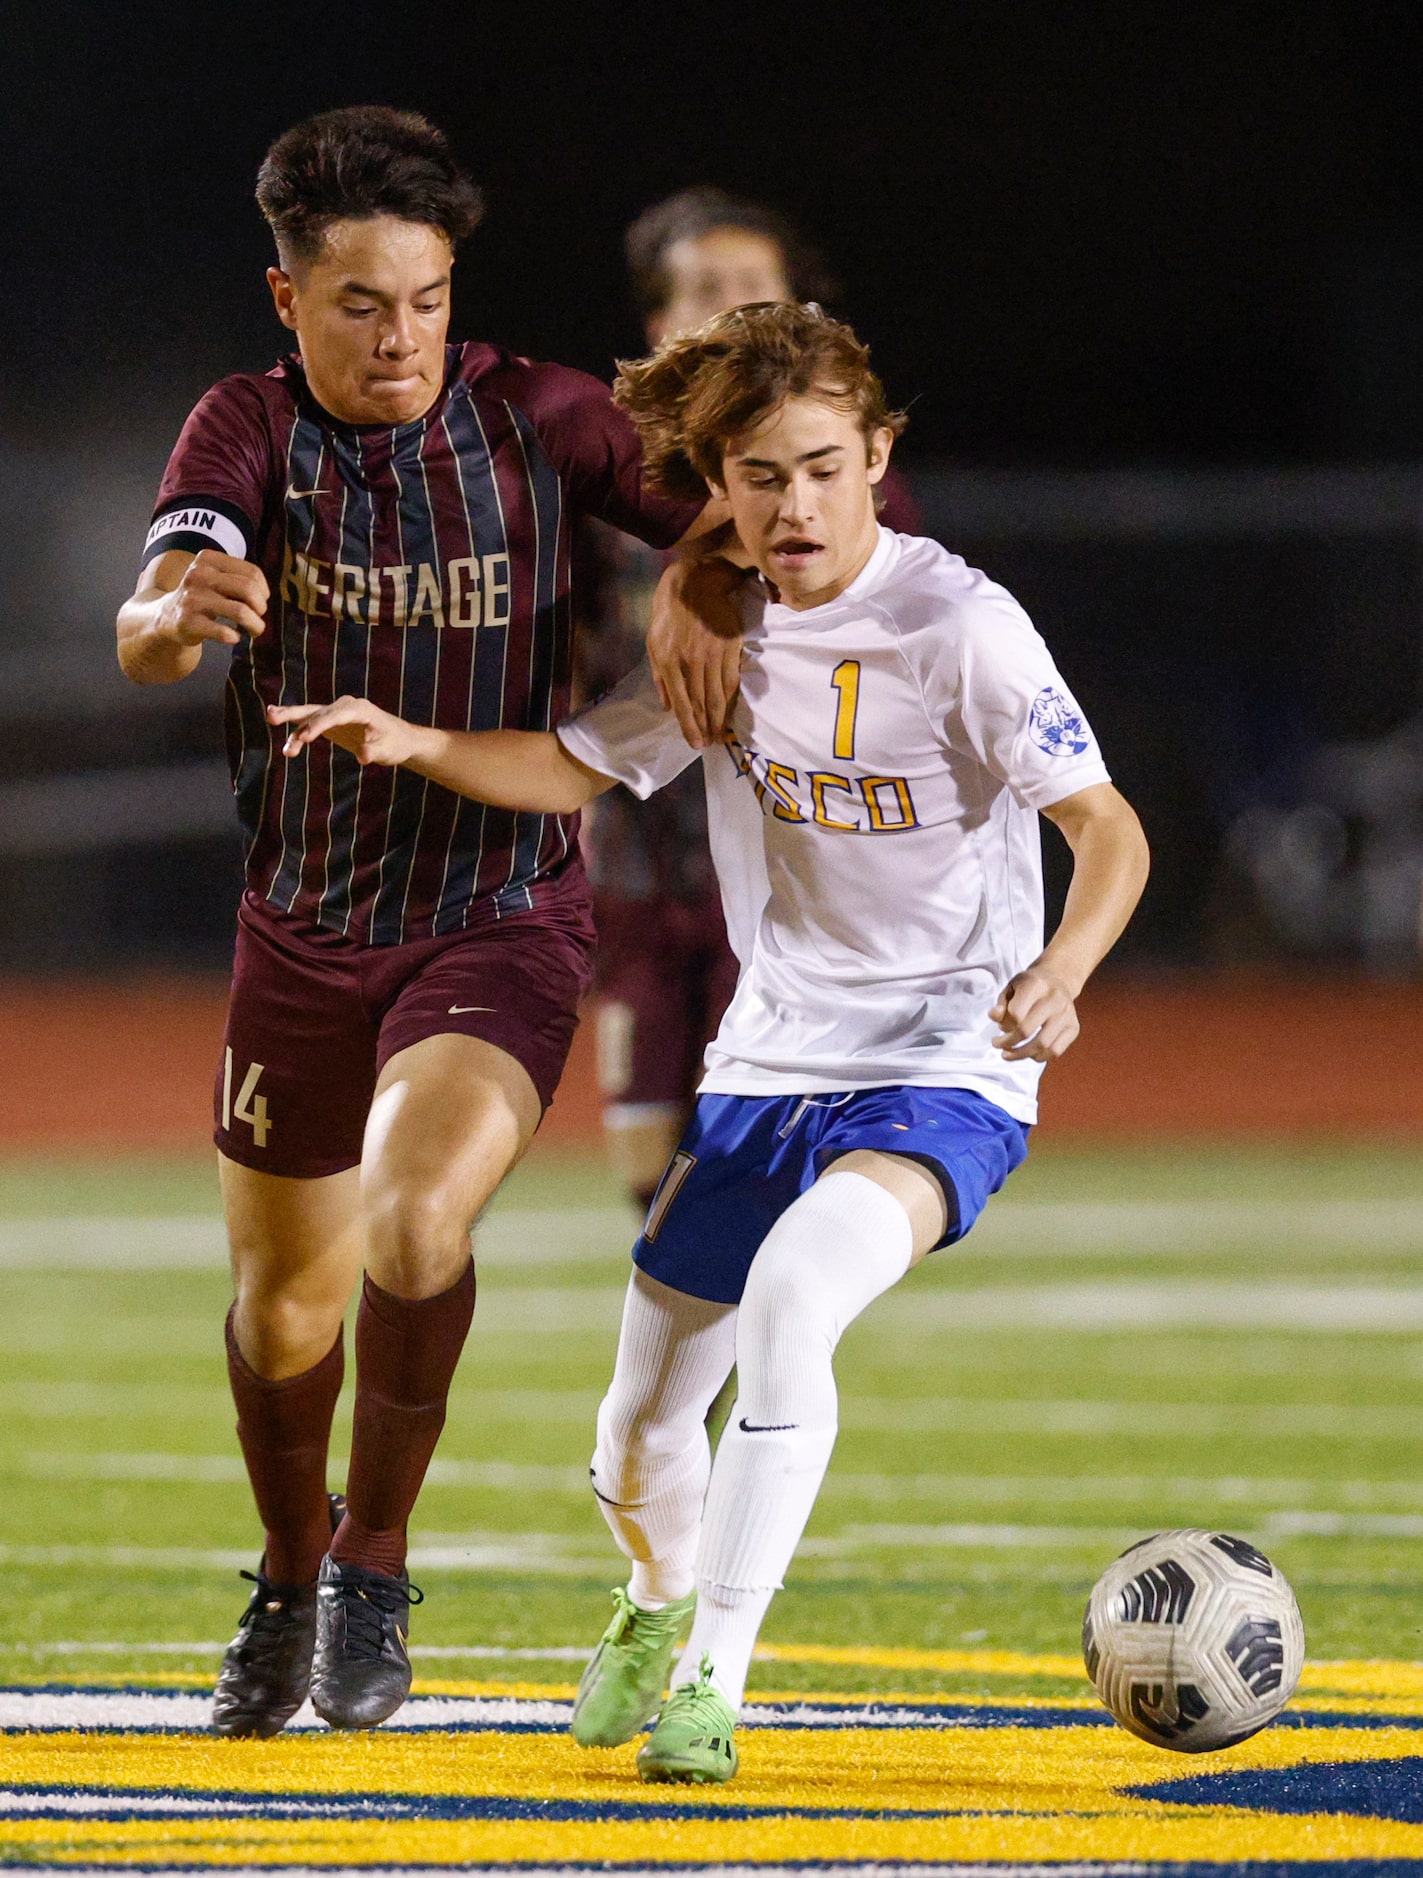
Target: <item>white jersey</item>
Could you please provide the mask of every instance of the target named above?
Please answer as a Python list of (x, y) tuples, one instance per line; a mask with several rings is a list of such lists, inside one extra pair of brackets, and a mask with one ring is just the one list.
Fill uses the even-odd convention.
[[(1007, 592), (934, 542), (885, 531), (863, 571), (835, 601), (803, 611), (748, 597), (741, 686), (728, 743), (704, 753), (711, 839), (732, 944), (743, 967), (737, 990), (707, 1055), (702, 1091), (764, 1096), (908, 1084), (974, 1089), (1022, 1122), (1034, 1122), (1040, 1064), (1006, 1062), (994, 1046), (990, 1010), (1008, 980), (1038, 956), (1044, 942), (1038, 811), (1109, 777), (1093, 736), (1027, 616)], [(644, 668), (557, 733), (575, 758), (645, 797), (696, 759)]]

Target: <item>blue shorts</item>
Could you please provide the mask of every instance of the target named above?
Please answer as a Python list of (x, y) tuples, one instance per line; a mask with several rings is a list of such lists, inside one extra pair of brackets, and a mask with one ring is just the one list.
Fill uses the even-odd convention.
[(670, 1288), (717, 1303), (739, 1304), (753, 1258), (773, 1224), (833, 1161), (855, 1149), (893, 1153), (925, 1163), (944, 1188), (950, 1223), (940, 1245), (958, 1241), (968, 1232), (984, 1206), (1026, 1156), (1028, 1128), (979, 1094), (962, 1089), (898, 1085), (835, 1094), (762, 1098), (722, 1094), (700, 1095), (686, 1132), (663, 1177), (633, 1252), (635, 1265)]

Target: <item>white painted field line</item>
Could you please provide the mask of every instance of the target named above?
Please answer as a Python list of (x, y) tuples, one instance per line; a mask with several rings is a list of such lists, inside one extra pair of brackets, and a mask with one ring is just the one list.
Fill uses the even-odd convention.
[[(213, 1214), (157, 1216), (70, 1216), (0, 1221), (0, 1269), (224, 1269), (228, 1262), (227, 1244), (222, 1220)], [(601, 1262), (628, 1252), (637, 1233), (637, 1218), (630, 1208), (500, 1210), (478, 1224), (474, 1237), (477, 1260), (482, 1267), (513, 1268)]]
[(911, 1398), (860, 1396), (847, 1392), (841, 1403), (841, 1432), (935, 1433), (990, 1436), (1019, 1435), (1035, 1438), (1116, 1435), (1172, 1438), (1223, 1435), (1344, 1440), (1418, 1440), (1423, 1433), (1423, 1415), (1413, 1406), (1340, 1405), (1315, 1402), (1284, 1404), (1055, 1399), (992, 1399), (932, 1396)]
[[(229, 1639), (184, 1642), (164, 1641), (137, 1642), (64, 1640), (28, 1643), (0, 1643), (0, 1653), (34, 1656), (92, 1655), (158, 1655), (175, 1656), (220, 1654), (226, 1649)], [(409, 1645), (408, 1652), (412, 1658), (439, 1660), (471, 1659), (499, 1661), (553, 1661), (584, 1662), (590, 1654), (590, 1645), (551, 1646), (547, 1648), (490, 1645), (448, 1646)]]
[[(247, 1475), (240, 1455), (192, 1455), (146, 1452), (59, 1453), (27, 1452), (0, 1463), (0, 1476), (8, 1473), (30, 1478), (147, 1481), (187, 1485), (245, 1483)], [(436, 1457), (427, 1471), (425, 1486), (541, 1492), (585, 1496), (590, 1492), (587, 1466), (446, 1460)], [(333, 1484), (344, 1478), (347, 1456), (332, 1455), (330, 1465)]]
[[(0, 1688), (0, 1728), (64, 1728), (75, 1727), (207, 1729), (211, 1719), (211, 1695), (201, 1691), (160, 1691), (34, 1690)], [(565, 1725), (571, 1708), (568, 1702), (501, 1697), (413, 1696), (383, 1727), (392, 1731), (469, 1724), (498, 1727), (522, 1723), (557, 1727)], [(307, 1703), (288, 1726), (297, 1731), (324, 1729)]]
[(1387, 1250), (1423, 1250), (1423, 1197), (1356, 1199), (1297, 1201), (1202, 1198), (1136, 1201), (1021, 1202), (1008, 1197), (991, 1202), (966, 1244), (970, 1248), (1012, 1251), (1035, 1258), (1103, 1253), (1160, 1256), (1187, 1252), (1206, 1255), (1245, 1242), (1291, 1250), (1322, 1243)]
[[(939, 1549), (1006, 1550), (1120, 1548), (1140, 1533), (1139, 1525), (1092, 1525), (951, 1521), (931, 1523), (851, 1523), (837, 1532), (803, 1539), (799, 1552), (807, 1558), (837, 1558), (875, 1550)], [(600, 1576), (620, 1568), (611, 1550), (593, 1551), (587, 1539), (554, 1534), (478, 1532), (421, 1535), (409, 1553), (411, 1571), (517, 1572), (535, 1576)], [(141, 1571), (235, 1571), (251, 1567), (253, 1550), (126, 1546), (0, 1546), (0, 1563), (53, 1568), (98, 1566)], [(1247, 1536), (1265, 1539), (1316, 1537), (1379, 1541), (1423, 1538), (1423, 1514), (1252, 1508), (1242, 1522)]]
[[(1423, 1330), (1423, 1286), (1270, 1283), (1121, 1281), (1040, 1286), (949, 1287), (935, 1284), (911, 1285), (877, 1302), (866, 1320), (866, 1328), (897, 1337), (975, 1333), (990, 1330), (1090, 1333), (1158, 1330), (1230, 1332), (1251, 1335), (1273, 1330), (1328, 1335), (1415, 1335)], [(482, 1336), (532, 1338), (594, 1335), (611, 1339), (622, 1317), (624, 1285), (570, 1287), (538, 1286), (487, 1289), (482, 1297), (476, 1327)]]
[(874, 1310), (873, 1324), (898, 1336), (1008, 1330), (1036, 1330), (1081, 1333), (1158, 1330), (1223, 1332), (1256, 1335), (1262, 1330), (1349, 1336), (1361, 1333), (1414, 1335), (1423, 1330), (1423, 1286), (1274, 1283), (1121, 1281), (1112, 1283), (978, 1288), (908, 1287), (881, 1300)]
[[(966, 1398), (950, 1396), (893, 1397), (846, 1393), (840, 1406), (843, 1431), (1045, 1437), (1116, 1435), (1170, 1438), (1227, 1435), (1336, 1440), (1418, 1440), (1423, 1432), (1423, 1414), (1410, 1405), (1268, 1404), (1196, 1401)], [(231, 1416), (230, 1398), (225, 1388), (64, 1382), (0, 1384), (0, 1412), (11, 1419), (94, 1420), (109, 1425), (121, 1418)], [(478, 1426), (555, 1424), (591, 1430), (601, 1396), (599, 1391), (462, 1391), (455, 1389), (450, 1414)]]
[[(1149, 1474), (1083, 1474), (841, 1473), (832, 1468), (822, 1490), (823, 1497), (898, 1503), (923, 1500), (946, 1504), (1017, 1505), (1160, 1502), (1164, 1499), (1235, 1504), (1254, 1509), (1297, 1506), (1322, 1498), (1346, 1501), (1350, 1512), (1414, 1506), (1423, 1514), (1423, 1479), (1343, 1480), (1312, 1478), (1193, 1477)], [(0, 1463), (0, 1476), (185, 1484), (246, 1484), (246, 1475), (240, 1455), (192, 1455), (144, 1452), (57, 1453), (27, 1452)], [(445, 1460), (435, 1458), (426, 1477), (426, 1486), (588, 1498), (590, 1491), (586, 1466)], [(330, 1483), (337, 1488), (344, 1477), (345, 1457), (336, 1454), (331, 1461)]]
[[(1423, 1251), (1423, 1198), (1370, 1198), (1299, 1201), (1193, 1198), (1146, 1201), (1017, 1201), (1007, 1196), (991, 1204), (964, 1247), (1001, 1257), (1208, 1256), (1242, 1244), (1306, 1254), (1335, 1247), (1384, 1252)], [(147, 1217), (82, 1215), (0, 1221), (0, 1269), (221, 1269), (227, 1258), (222, 1223), (212, 1214)], [(492, 1269), (597, 1263), (616, 1257), (629, 1248), (638, 1226), (634, 1213), (622, 1207), (499, 1209), (475, 1228), (477, 1262)]]
[[(191, 1424), (200, 1416), (214, 1416), (227, 1432), (232, 1412), (231, 1394), (223, 1383), (187, 1384), (77, 1381), (0, 1381), (0, 1415), (7, 1419), (100, 1420), (109, 1425), (118, 1418), (169, 1419)], [(451, 1415), (467, 1417), (475, 1424), (573, 1423), (591, 1428), (602, 1394), (602, 1390), (496, 1390), (462, 1387), (457, 1376), (451, 1399)]]
[[(460, 1572), (511, 1571), (544, 1576), (571, 1576), (606, 1573), (615, 1554), (592, 1551), (590, 1540), (556, 1534), (476, 1532), (450, 1535), (435, 1534), (412, 1547), (408, 1560), (412, 1574), (424, 1569)], [(234, 1549), (108, 1545), (6, 1545), (0, 1545), (0, 1564), (152, 1571), (239, 1571), (253, 1567), (255, 1548)]]
[[(802, 1539), (798, 1552), (807, 1557), (838, 1558), (866, 1550), (957, 1549), (1117, 1548), (1142, 1534), (1135, 1528), (1055, 1525), (948, 1522), (940, 1524), (877, 1523), (848, 1525), (838, 1534)], [(1251, 1537), (1267, 1541), (1308, 1536), (1364, 1540), (1415, 1539), (1423, 1537), (1423, 1515), (1387, 1515), (1282, 1511), (1252, 1515), (1245, 1523)]]
[[(1417, 1335), (1423, 1328), (1423, 1285), (1216, 1281), (1125, 1279), (1102, 1283), (972, 1286), (912, 1282), (874, 1304), (858, 1336), (937, 1337), (994, 1331), (1092, 1334), (1155, 1331), (1231, 1333), (1254, 1336), (1266, 1333)], [(617, 1285), (486, 1287), (476, 1319), (476, 1337), (561, 1338), (585, 1335), (611, 1341), (621, 1320), (625, 1286)], [(14, 1349), (80, 1347), (93, 1341), (82, 1327), (63, 1326), (57, 1333), (11, 1333)], [(122, 1347), (141, 1344), (151, 1323), (154, 1335), (162, 1335), (162, 1319), (139, 1320)], [(108, 1348), (114, 1336), (99, 1322), (94, 1338)], [(216, 1338), (197, 1330), (200, 1348)], [(186, 1320), (178, 1328), (192, 1338), (195, 1330)]]

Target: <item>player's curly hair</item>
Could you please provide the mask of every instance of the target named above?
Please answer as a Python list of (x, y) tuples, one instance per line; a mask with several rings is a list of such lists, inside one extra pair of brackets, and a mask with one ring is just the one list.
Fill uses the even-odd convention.
[(317, 259), (327, 227), (336, 221), (388, 215), (438, 228), (455, 247), (474, 229), (484, 213), (480, 190), (454, 156), (443, 132), (419, 113), (370, 104), (322, 112), (284, 132), (270, 147), (258, 173), (256, 192), (259, 208), (273, 231), (282, 264)]
[(833, 301), (839, 292), (824, 257), (790, 220), (771, 206), (729, 193), (714, 185), (693, 185), (647, 207), (628, 228), (625, 237), (625, 250), (634, 294), (644, 317), (664, 310), (671, 295), (671, 278), (665, 261), (669, 249), (679, 241), (699, 238), (726, 227), (766, 238), (778, 248), (792, 296), (799, 301)]
[(871, 368), (868, 349), (848, 325), (829, 316), (816, 304), (760, 303), (721, 313), (694, 330), (669, 340), (644, 360), (620, 361), (612, 397), (638, 428), (649, 477), (672, 495), (703, 499), (708, 482), (720, 482), (725, 445), (792, 396), (813, 394), (854, 415), (868, 443), (875, 430), (888, 429), (897, 437), (907, 425), (905, 413), (889, 409), (881, 381)]

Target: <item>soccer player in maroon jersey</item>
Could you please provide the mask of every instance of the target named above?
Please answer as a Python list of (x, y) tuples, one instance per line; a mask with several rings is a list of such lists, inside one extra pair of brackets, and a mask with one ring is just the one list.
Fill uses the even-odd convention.
[[(702, 1056), (735, 986), (737, 966), (727, 940), (707, 839), (705, 792), (696, 766), (644, 802), (619, 786), (597, 803), (589, 855), (599, 947), (596, 976), (598, 1063), (610, 1160), (644, 1212), (683, 1131), (701, 1073)], [(823, 258), (790, 221), (769, 206), (704, 185), (683, 190), (650, 206), (632, 223), (624, 239), (628, 266), (650, 349), (739, 304), (830, 299), (836, 291)], [(579, 539), (591, 575), (576, 655), (579, 691), (590, 698), (611, 689), (643, 660), (653, 594), (667, 556), (593, 519)], [(899, 533), (920, 533), (919, 513), (902, 475), (891, 465), (881, 489), (881, 521)]]
[[(288, 131), (267, 152), (256, 193), (277, 242), (272, 299), (300, 348), (266, 375), (240, 374), (216, 384), (189, 416), (162, 480), (137, 591), (118, 614), (119, 661), (136, 683), (170, 683), (192, 673), (207, 646), (231, 651), (226, 734), (247, 859), (228, 1023), (215, 1097), (216, 1138), (236, 1284), (226, 1343), (240, 1439), (266, 1539), (254, 1591), (217, 1683), (213, 1725), (223, 1734), (276, 1734), (307, 1696), (335, 1727), (371, 1727), (395, 1711), (409, 1690), (406, 1525), (439, 1432), (475, 1300), (468, 1227), (530, 1140), (560, 1076), (590, 972), (592, 931), (574, 817), (495, 812), (406, 772), (368, 772), (330, 743), (288, 762), (265, 707), (358, 693), (417, 721), (451, 729), (552, 727), (567, 711), (571, 666), (570, 524), (587, 513), (666, 549), (694, 523), (699, 510), (644, 489), (637, 435), (599, 381), (484, 344), (446, 345), (452, 256), (480, 214), (479, 194), (432, 125), (414, 114), (362, 106), (325, 114)], [(356, 1330), (356, 1403), (345, 1511), (326, 1495), (327, 1438), (343, 1371), (342, 1316), (364, 1265)]]

